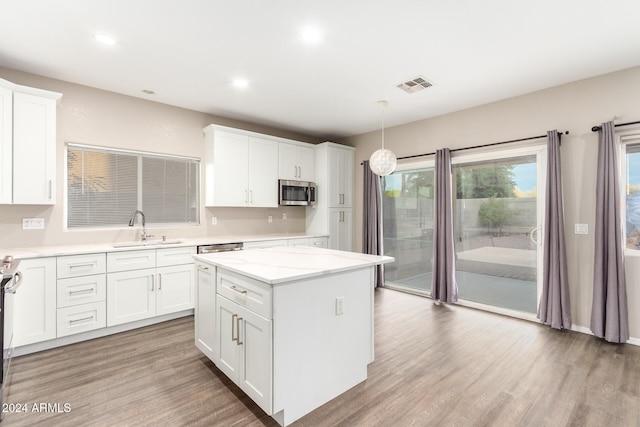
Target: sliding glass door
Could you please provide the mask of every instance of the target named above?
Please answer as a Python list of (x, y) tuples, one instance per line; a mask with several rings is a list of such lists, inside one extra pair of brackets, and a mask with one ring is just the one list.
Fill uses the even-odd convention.
[[(518, 312), (527, 316), (536, 314), (541, 285), (541, 233), (546, 163), (546, 146), (540, 145), (532, 147), (494, 151), (481, 154), (455, 155), (452, 160), (452, 180), (455, 248), (456, 252), (456, 274), (461, 302), (499, 312)], [(433, 239), (434, 165), (432, 161), (403, 165), (391, 175), (382, 178), (384, 254), (395, 257), (395, 262), (385, 266), (385, 286), (429, 295), (431, 287)]]
[(383, 195), (383, 218), (384, 254), (395, 257), (395, 263), (385, 265), (385, 286), (396, 287), (420, 293), (428, 293), (431, 289), (433, 219), (434, 173), (434, 165), (432, 161), (400, 167), (394, 173), (382, 178), (381, 186)]
[(546, 153), (545, 147), (505, 150), (479, 155), (456, 156), (453, 161), (454, 217), (454, 234), (456, 254), (456, 276), (459, 288), (459, 298), (463, 301), (532, 314), (537, 312), (541, 263), (540, 227), (542, 223)]

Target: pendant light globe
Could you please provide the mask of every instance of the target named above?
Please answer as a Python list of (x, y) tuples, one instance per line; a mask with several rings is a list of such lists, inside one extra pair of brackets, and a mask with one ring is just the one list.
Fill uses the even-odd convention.
[(385, 176), (390, 174), (394, 171), (397, 164), (397, 158), (393, 152), (384, 148), (384, 110), (387, 106), (387, 101), (379, 101), (378, 104), (383, 109), (382, 116), (382, 125), (381, 129), (382, 141), (381, 149), (376, 150), (371, 156), (369, 161), (369, 165), (372, 172), (379, 176)]

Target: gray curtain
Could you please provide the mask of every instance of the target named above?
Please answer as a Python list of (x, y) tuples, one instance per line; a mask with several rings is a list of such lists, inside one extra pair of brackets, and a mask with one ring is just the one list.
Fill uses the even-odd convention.
[(543, 243), (543, 270), (542, 293), (537, 316), (544, 323), (556, 329), (571, 329), (570, 301), (566, 257), (564, 225), (563, 194), (561, 172), (560, 145), (560, 137), (557, 130), (547, 131), (547, 150), (548, 162), (546, 184)]
[(448, 302), (456, 302), (458, 298), (458, 288), (455, 275), (455, 253), (453, 231), (453, 221), (451, 175), (451, 158), (449, 149), (436, 150), (435, 179), (435, 197), (433, 243), (433, 263), (431, 296), (435, 301)]
[(593, 297), (591, 319), (591, 331), (598, 337), (614, 343), (624, 343), (629, 339), (627, 302), (623, 256), (624, 243), (622, 239), (620, 213), (621, 209), (620, 190), (618, 179), (619, 174), (613, 121), (602, 124), (599, 134), (599, 143), (597, 167), (596, 202), (595, 247)]
[[(362, 243), (363, 253), (377, 255), (383, 255), (382, 205), (382, 200), (380, 184), (380, 178), (371, 171), (368, 160), (363, 161), (363, 226), (362, 233), (363, 239)], [(376, 287), (384, 285), (384, 268), (381, 264), (376, 267)]]

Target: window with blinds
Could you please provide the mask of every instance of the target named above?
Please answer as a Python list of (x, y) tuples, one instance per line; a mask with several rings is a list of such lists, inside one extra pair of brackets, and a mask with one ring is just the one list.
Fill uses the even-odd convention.
[(134, 210), (140, 210), (144, 212), (147, 224), (179, 224), (190, 225), (199, 223), (198, 181), (199, 171), (199, 160), (195, 159), (68, 144), (67, 152), (67, 228), (126, 226)]

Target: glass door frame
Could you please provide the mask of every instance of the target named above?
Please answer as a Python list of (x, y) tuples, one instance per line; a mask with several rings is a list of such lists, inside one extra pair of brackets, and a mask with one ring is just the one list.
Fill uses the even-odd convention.
[[(478, 151), (463, 153), (452, 153), (451, 166), (477, 162), (533, 155), (536, 155), (537, 191), (537, 246), (537, 278), (536, 307), (538, 307), (542, 291), (543, 254), (544, 216), (546, 185), (547, 156), (546, 137), (526, 146), (510, 148), (501, 148), (493, 147), (489, 150), (485, 149)], [(460, 299), (457, 304), (518, 318), (535, 321), (538, 317), (534, 314), (488, 305)], [(456, 196), (452, 194), (453, 200)]]
[[(435, 156), (430, 156), (425, 159), (402, 162), (398, 164), (393, 172), (400, 172), (421, 169), (434, 169), (435, 173)], [(416, 289), (407, 286), (403, 286), (400, 284), (385, 281), (384, 287), (391, 289), (423, 296), (430, 297), (430, 292)], [(384, 225), (383, 227), (382, 234), (384, 239)], [(384, 252), (384, 244), (383, 246), (383, 254)], [(436, 191), (434, 187), (434, 193)]]

